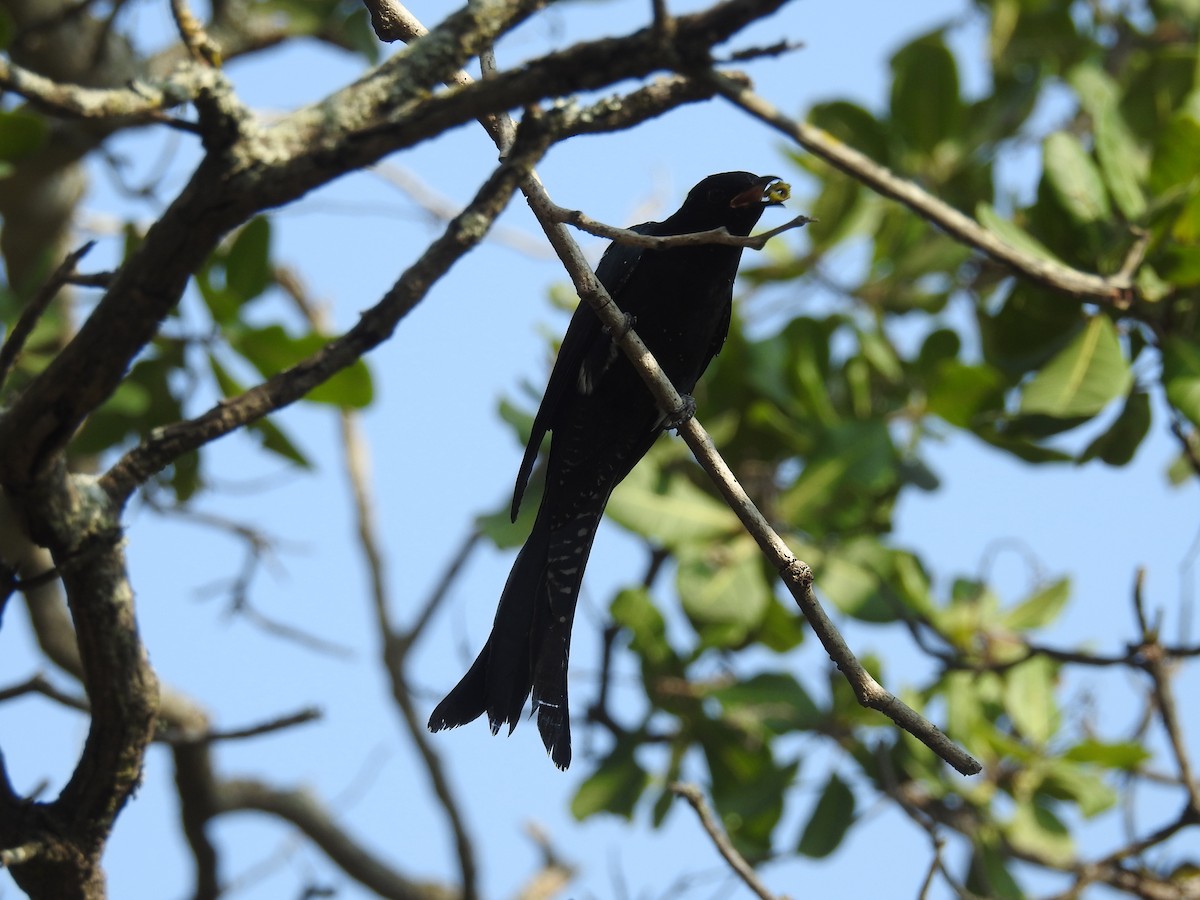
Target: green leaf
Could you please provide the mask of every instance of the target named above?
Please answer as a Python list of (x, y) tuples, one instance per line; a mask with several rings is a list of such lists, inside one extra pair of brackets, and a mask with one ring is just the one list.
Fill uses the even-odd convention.
[(614, 621), (631, 634), (630, 648), (645, 662), (653, 666), (660, 666), (674, 661), (676, 656), (667, 640), (665, 621), (661, 613), (653, 603), (645, 587), (621, 590), (614, 598), (610, 607), (610, 612)]
[[(993, 841), (982, 841), (978, 839), (965, 886), (972, 894), (1000, 900), (1024, 900), (1025, 896), (1019, 885), (1006, 866), (1007, 854), (1000, 850)], [(1012, 0), (1014, 7), (1017, 0)]]
[(805, 827), (797, 848), (799, 853), (814, 858), (828, 857), (840, 844), (854, 821), (855, 799), (852, 790), (834, 773), (830, 777)]
[(882, 623), (894, 621), (897, 616), (896, 606), (884, 596), (881, 580), (877, 572), (878, 566), (887, 566), (881, 556), (889, 552), (873, 539), (863, 538), (840, 546), (829, 552), (816, 569), (816, 585), (843, 612), (863, 621)]
[[(267, 417), (263, 417), (247, 425), (248, 433), (257, 436), (263, 448), (305, 469), (312, 469), (312, 463), (286, 433)], [(245, 389), (217, 359), (211, 352), (208, 359), (211, 370), (223, 396), (230, 397), (243, 393)]]
[(1080, 456), (1080, 463), (1097, 457), (1110, 466), (1123, 466), (1129, 463), (1149, 431), (1151, 423), (1151, 408), (1149, 394), (1135, 388), (1127, 397), (1121, 413), (1107, 430), (1092, 441)]
[(839, 173), (830, 173), (824, 182), (821, 192), (811, 206), (809, 214), (813, 220), (804, 230), (816, 249), (822, 249), (833, 245), (852, 233), (858, 221), (860, 208), (864, 203), (859, 182)]
[(1180, 113), (1171, 118), (1159, 134), (1150, 167), (1148, 182), (1153, 194), (1164, 195), (1174, 189), (1187, 187), (1200, 173), (1200, 120), (1188, 113)]
[(1074, 848), (1069, 830), (1051, 810), (1033, 800), (1027, 800), (1018, 804), (1013, 818), (1006, 828), (1007, 835), (1012, 844), (1019, 849), (1036, 854), (1040, 858), (1049, 860), (1054, 865), (1069, 865), (1074, 859)]
[(1084, 224), (1107, 219), (1111, 216), (1107, 193), (1100, 173), (1090, 155), (1074, 135), (1059, 131), (1048, 136), (1043, 146), (1043, 160), (1045, 175), (1063, 206), (1075, 221)]
[(885, 491), (898, 481), (898, 459), (887, 424), (880, 417), (858, 421), (849, 421), (827, 429), (821, 434), (819, 446), (813, 449), (801, 474), (779, 499), (779, 514), (785, 520), (809, 529), (818, 521), (831, 522), (825, 513), (832, 503), (845, 508), (844, 498)]
[(0, 160), (14, 162), (28, 158), (40, 150), (44, 145), (48, 135), (48, 126), (46, 121), (41, 115), (22, 109), (12, 111), (0, 110)]
[(1039, 414), (1062, 418), (1095, 415), (1110, 402), (1127, 391), (1132, 381), (1132, 372), (1120, 345), (1115, 326), (1106, 316), (1097, 315), (1092, 317), (1082, 332), (1044, 367), (1022, 390), (1020, 412), (1024, 414)]
[(1138, 770), (1144, 763), (1150, 760), (1153, 756), (1142, 743), (1129, 741), (1108, 743), (1092, 738), (1087, 738), (1069, 749), (1062, 755), (1063, 759), (1074, 762), (1095, 764), (1107, 768), (1130, 772)]
[[(230, 337), (230, 345), (251, 363), (263, 376), (268, 378), (309, 358), (324, 348), (331, 338), (313, 332), (299, 337), (290, 336), (280, 325), (270, 325), (266, 327), (236, 331)], [(308, 392), (304, 399), (345, 408), (365, 408), (373, 400), (373, 381), (365, 362), (360, 358)]]
[(1001, 216), (991, 205), (985, 202), (981, 202), (976, 205), (976, 217), (981, 225), (1014, 248), (1034, 257), (1051, 262), (1062, 263), (1058, 257), (1042, 243), (1014, 222)]
[(1094, 771), (1085, 770), (1075, 763), (1056, 759), (1049, 761), (1044, 779), (1039, 791), (1058, 800), (1067, 800), (1076, 804), (1083, 815), (1090, 818), (1114, 806), (1117, 799), (1115, 791)]
[(887, 130), (869, 111), (858, 105), (843, 100), (813, 105), (806, 117), (810, 123), (824, 130), (836, 139), (865, 154), (878, 162), (886, 164), (889, 156)]
[(755, 636), (762, 645), (777, 653), (785, 653), (799, 646), (805, 638), (806, 630), (804, 619), (793, 607), (786, 607), (772, 598)]
[(1053, 662), (1041, 656), (1035, 656), (1009, 670), (1004, 676), (1005, 688), (1004, 702), (1007, 713), (1019, 733), (1027, 740), (1038, 745), (1044, 745), (1056, 732), (1059, 726), (1059, 715), (1055, 701), (1054, 689), (1057, 678), (1057, 668)]
[(1148, 171), (1146, 155), (1139, 149), (1117, 106), (1113, 104), (1102, 108), (1095, 117), (1095, 147), (1104, 180), (1113, 199), (1123, 215), (1130, 220), (1140, 219), (1146, 211), (1146, 202), (1142, 187), (1142, 183)]
[(475, 520), (475, 527), (500, 549), (508, 549), (522, 546), (530, 534), (544, 487), (545, 466), (535, 469), (525, 493), (516, 522), (511, 521), (510, 503), (507, 498), (495, 511), (478, 515)]
[(750, 632), (761, 623), (772, 598), (771, 590), (765, 579), (757, 544), (748, 535), (743, 534), (722, 544), (705, 546), (687, 545), (679, 550), (676, 584), (683, 608), (704, 642), (716, 646), (735, 646), (744, 642)]
[(1190, 340), (1173, 334), (1164, 343), (1162, 378), (1168, 402), (1184, 416), (1195, 425), (1200, 425), (1200, 346)]
[(940, 33), (933, 33), (911, 42), (896, 53), (890, 62), (893, 74), (890, 124), (892, 129), (913, 149), (929, 154), (943, 141), (957, 137), (961, 128), (963, 111), (955, 59), (945, 45)]
[(727, 505), (702, 490), (681, 474), (672, 474), (664, 477), (661, 467), (655, 464), (657, 458), (653, 456), (638, 465), (614, 491), (606, 511), (612, 519), (633, 532), (672, 549), (688, 544), (711, 541), (715, 538), (735, 532), (739, 528), (737, 518)]
[(649, 782), (649, 776), (634, 758), (633, 743), (619, 743), (597, 768), (580, 786), (571, 803), (571, 811), (577, 820), (582, 820), (601, 812), (607, 812), (627, 819), (631, 818), (637, 802)]
[(0, 8), (0, 50), (6, 49), (10, 43), (15, 30), (14, 24), (10, 15), (6, 10)]
[(970, 365), (955, 359), (946, 359), (939, 364), (928, 385), (927, 404), (929, 411), (939, 416), (951, 424), (961, 428), (969, 428), (975, 417), (984, 411), (999, 411), (1003, 410), (1004, 386), (1003, 376), (996, 368), (985, 364)]
[(795, 730), (806, 730), (816, 727), (823, 719), (822, 714), (800, 683), (790, 673), (760, 673), (747, 680), (713, 691), (712, 695), (720, 701), (728, 719), (743, 730), (756, 732), (764, 730), (774, 734), (781, 734)]
[(257, 216), (241, 229), (231, 245), (225, 262), (227, 290), (233, 294), (240, 306), (260, 295), (273, 282), (273, 273), (270, 256), (271, 230), (269, 220), (263, 216)]
[(1070, 594), (1070, 579), (1062, 578), (1038, 590), (1025, 600), (1006, 612), (1003, 618), (1003, 624), (1014, 631), (1021, 632), (1044, 627), (1057, 619), (1068, 602)]

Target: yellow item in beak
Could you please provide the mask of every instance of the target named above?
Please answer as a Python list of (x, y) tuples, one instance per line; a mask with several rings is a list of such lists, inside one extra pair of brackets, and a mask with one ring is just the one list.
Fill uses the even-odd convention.
[(780, 181), (772, 184), (767, 188), (764, 195), (767, 200), (773, 203), (781, 203), (789, 199), (791, 195), (791, 189), (789, 184), (785, 182)]

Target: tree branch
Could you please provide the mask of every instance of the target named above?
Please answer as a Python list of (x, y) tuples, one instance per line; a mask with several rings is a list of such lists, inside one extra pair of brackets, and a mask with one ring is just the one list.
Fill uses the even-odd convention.
[(456, 889), (435, 883), (414, 881), (394, 870), (383, 860), (371, 854), (337, 825), (332, 816), (309, 794), (301, 790), (284, 791), (253, 780), (228, 780), (215, 787), (214, 812), (220, 814), (242, 811), (256, 811), (273, 815), (290, 823), (311, 840), (337, 865), (357, 881), (382, 897), (398, 900), (460, 900), (462, 894)]
[(876, 192), (902, 203), (922, 218), (944, 230), (955, 240), (981, 251), (1018, 274), (1054, 290), (1114, 308), (1126, 309), (1135, 295), (1130, 272), (1124, 271), (1113, 277), (1104, 277), (1080, 271), (1060, 263), (1033, 256), (1007, 243), (972, 219), (908, 181), (898, 177), (866, 156), (812, 125), (791, 119), (748, 87), (731, 80), (719, 72), (709, 70), (694, 76), (706, 79), (724, 96), (740, 108), (789, 137), (802, 147)]
[(22, 351), (26, 342), (41, 318), (62, 287), (74, 278), (76, 264), (95, 246), (95, 241), (89, 241), (69, 254), (23, 310), (0, 347), (0, 388), (6, 382)]
[(723, 227), (703, 232), (663, 236), (644, 235), (629, 229), (615, 227), (598, 221), (577, 210), (573, 210), (550, 204), (549, 213), (556, 221), (571, 225), (589, 233), (622, 244), (660, 250), (673, 247), (711, 245), (731, 246), (761, 250), (772, 237), (815, 221), (808, 216), (800, 215), (781, 226), (759, 234), (744, 237), (731, 234)]
[(720, 854), (746, 886), (761, 900), (780, 900), (778, 896), (768, 890), (754, 870), (736, 849), (713, 816), (701, 791), (696, 785), (677, 782), (669, 786), (672, 793), (685, 799), (696, 813), (703, 828)]
[(354, 327), (308, 358), (233, 399), (226, 400), (199, 417), (165, 426), (124, 456), (101, 478), (101, 485), (119, 507), (125, 504), (133, 489), (180, 456), (295, 401), (389, 337), (397, 325), (453, 263), (478, 242), (507, 203), (520, 178), (549, 145), (549, 135), (534, 127), (525, 146), (501, 163), (470, 204), (402, 275), (390, 291), (373, 307), (364, 313)]

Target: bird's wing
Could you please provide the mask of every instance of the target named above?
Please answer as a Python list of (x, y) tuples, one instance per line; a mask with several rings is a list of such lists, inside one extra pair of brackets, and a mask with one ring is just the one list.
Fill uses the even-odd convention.
[[(603, 329), (594, 311), (585, 302), (580, 302), (572, 317), (561, 345), (539, 408), (535, 416), (529, 441), (517, 475), (511, 509), (511, 519), (516, 521), (521, 501), (543, 440), (563, 403), (581, 387), (580, 373), (584, 368), (595, 369), (597, 355), (607, 357), (606, 345), (611, 345), (610, 341), (601, 341)], [(595, 271), (597, 278), (612, 298), (618, 296), (643, 254), (643, 248), (612, 242), (605, 251)], [(643, 234), (653, 233), (656, 221), (632, 226), (630, 230)], [(590, 373), (589, 378), (599, 377), (600, 371)]]

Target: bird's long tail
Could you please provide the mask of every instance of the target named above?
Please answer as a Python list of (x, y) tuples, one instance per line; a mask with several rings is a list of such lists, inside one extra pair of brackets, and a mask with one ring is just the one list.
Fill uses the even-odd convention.
[(568, 768), (571, 757), (567, 672), (571, 630), (584, 568), (603, 510), (603, 503), (596, 509), (577, 511), (564, 521), (558, 521), (544, 505), (508, 577), (487, 642), (467, 673), (432, 713), (427, 727), (434, 732), (468, 723), (486, 712), (494, 734), (507, 723), (510, 734), (518, 721), (527, 697), (532, 693), (540, 733), (548, 753), (559, 768)]

